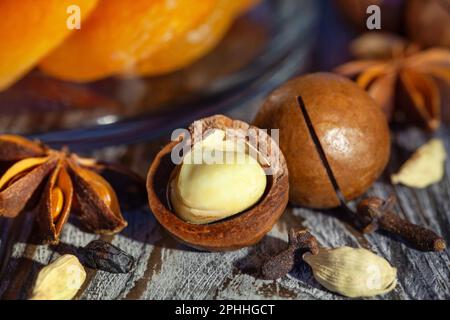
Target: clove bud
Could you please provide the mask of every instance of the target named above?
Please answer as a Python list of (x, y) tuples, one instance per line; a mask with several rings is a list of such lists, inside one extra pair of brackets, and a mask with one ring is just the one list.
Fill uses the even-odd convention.
[(445, 240), (431, 230), (425, 228), (414, 224), (400, 217), (394, 213), (392, 209), (396, 200), (394, 196), (390, 196), (388, 200), (384, 200), (379, 198), (373, 197), (365, 199), (359, 203), (357, 212), (358, 217), (365, 226), (363, 229), (363, 233), (369, 233), (379, 229), (381, 229), (401, 237), (415, 248), (422, 251), (443, 251), (446, 247)]
[(262, 265), (261, 272), (264, 278), (268, 280), (274, 280), (282, 277), (289, 273), (293, 269), (295, 262), (295, 258), (298, 254), (302, 254), (306, 252), (311, 252), (313, 255), (318, 253), (319, 249), (318, 243), (314, 236), (312, 236), (308, 230), (304, 229), (300, 230), (290, 229), (289, 234), (289, 243), (287, 248), (276, 255), (266, 260)]

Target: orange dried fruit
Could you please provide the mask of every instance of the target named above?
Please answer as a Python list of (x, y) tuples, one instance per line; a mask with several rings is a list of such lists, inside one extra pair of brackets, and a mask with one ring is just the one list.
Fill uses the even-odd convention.
[(184, 67), (190, 64), (213, 49), (224, 36), (231, 26), (235, 17), (259, 1), (257, 0), (229, 1), (228, 0), (218, 0), (212, 12), (204, 19), (200, 21), (191, 29), (179, 37), (171, 40), (160, 50), (139, 63), (131, 74), (146, 75), (157, 75), (171, 72)]
[(239, 1), (228, 1), (231, 2), (233, 6), (232, 10), (235, 14), (236, 16), (246, 12), (247, 11), (261, 2), (261, 0), (243, 0)]
[(66, 23), (71, 14), (67, 12), (67, 8), (72, 5), (79, 5), (82, 20), (87, 17), (97, 3), (97, 0), (42, 0), (38, 1), (32, 0), (1, 0), (0, 6), (0, 90), (5, 89), (31, 69), (49, 52), (58, 46), (73, 30), (69, 29)]
[(211, 13), (217, 0), (204, 0), (194, 5), (191, 0), (136, 0), (132, 1), (114, 0), (100, 0), (95, 10), (83, 25), (81, 32), (75, 33), (41, 62), (40, 66), (46, 73), (61, 79), (82, 82), (95, 80), (132, 69), (137, 62), (149, 56), (160, 48), (169, 40), (177, 37), (193, 27), (197, 22)]

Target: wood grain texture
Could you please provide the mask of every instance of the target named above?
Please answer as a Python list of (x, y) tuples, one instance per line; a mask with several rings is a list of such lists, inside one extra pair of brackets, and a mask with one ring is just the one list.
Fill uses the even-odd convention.
[[(310, 269), (304, 265), (299, 265), (287, 276), (276, 281), (260, 280), (257, 271), (265, 256), (284, 248), (289, 227), (308, 227), (323, 246), (335, 247), (344, 245), (369, 248), (385, 258), (398, 269), (399, 282), (395, 290), (388, 294), (374, 299), (450, 299), (450, 249), (437, 253), (422, 253), (410, 248), (405, 244), (390, 236), (379, 232), (364, 236), (339, 219), (340, 210), (314, 211), (290, 206), (269, 234), (256, 246), (226, 253), (211, 253), (194, 250), (180, 244), (164, 232), (146, 207), (123, 213), (129, 224), (121, 234), (104, 238), (131, 254), (137, 259), (135, 270), (131, 274), (119, 275), (87, 269), (87, 280), (78, 294), (76, 299), (345, 299), (324, 289), (313, 279)], [(13, 220), (4, 218), (0, 220), (0, 299), (25, 299), (39, 270), (62, 253), (71, 252), (73, 247), (82, 246), (99, 237), (81, 230), (73, 220), (69, 220), (62, 233), (60, 244), (52, 247), (35, 244), (32, 235), (34, 217), (32, 212), (25, 212)], [(429, 138), (418, 129), (396, 131), (393, 135), (394, 144), (391, 161), (383, 177), (370, 189), (369, 194), (384, 197), (393, 192), (398, 197), (397, 212), (403, 217), (434, 230), (450, 244), (450, 159), (446, 163), (446, 176), (444, 180), (424, 190), (418, 190), (389, 184), (389, 177), (412, 152)], [(340, 25), (333, 16), (337, 13), (328, 5), (323, 12), (325, 27), (319, 37), (319, 49), (315, 56), (317, 60), (314, 70), (328, 70), (346, 59), (341, 55), (346, 49), (350, 34), (339, 31)], [(91, 154), (100, 159), (117, 161), (129, 166), (144, 177), (154, 156), (168, 141), (154, 141), (150, 143), (104, 149)], [(80, 123), (76, 115), (68, 118), (56, 115), (44, 118), (38, 111), (34, 117), (0, 117), (0, 132), (17, 133), (25, 129), (43, 132), (50, 130), (60, 123)], [(227, 113), (230, 117), (250, 122), (259, 107), (260, 103)], [(450, 126), (438, 132), (439, 136), (445, 140), (447, 152), (450, 153)]]
[[(441, 253), (421, 253), (388, 235), (378, 232), (364, 237), (340, 219), (340, 210), (315, 211), (289, 206), (280, 220), (266, 237), (256, 246), (235, 251), (222, 253), (202, 252), (180, 244), (163, 231), (146, 206), (123, 213), (130, 224), (120, 235), (102, 237), (133, 255), (137, 259), (136, 268), (131, 274), (113, 274), (88, 269), (88, 279), (78, 295), (77, 299), (344, 299), (344, 297), (328, 292), (313, 279), (310, 269), (304, 265), (299, 265), (287, 276), (276, 281), (261, 280), (257, 271), (264, 257), (283, 248), (287, 239), (287, 230), (291, 227), (308, 227), (323, 246), (335, 247), (344, 245), (369, 248), (386, 259), (398, 269), (399, 283), (396, 289), (388, 294), (374, 299), (450, 299), (450, 255), (448, 249)], [(64, 253), (70, 253), (74, 247), (82, 246), (99, 237), (83, 230), (71, 219), (62, 232), (60, 245), (46, 246), (33, 243), (33, 212), (24, 212), (16, 220), (0, 219), (0, 256), (5, 265), (0, 282), (0, 295), (2, 299), (25, 299), (40, 268)], [(415, 148), (428, 139), (419, 130), (412, 129), (395, 133), (394, 139), (394, 155), (385, 175), (370, 190), (370, 194), (385, 197), (393, 191), (399, 199), (396, 209), (399, 214), (411, 221), (431, 228), (443, 236), (446, 241), (450, 242), (450, 160), (446, 164), (446, 176), (443, 181), (423, 190), (390, 185), (388, 177)], [(165, 143), (159, 140), (155, 143), (105, 149), (93, 154), (102, 159), (122, 161), (144, 176), (155, 152)], [(450, 127), (439, 132), (446, 142), (446, 148), (450, 151)]]

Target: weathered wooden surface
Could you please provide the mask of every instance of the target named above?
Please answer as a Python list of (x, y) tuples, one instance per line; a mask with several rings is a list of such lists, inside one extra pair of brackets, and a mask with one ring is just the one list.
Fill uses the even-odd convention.
[[(376, 299), (450, 299), (450, 249), (440, 253), (421, 253), (387, 235), (378, 233), (364, 237), (339, 219), (339, 210), (329, 211), (315, 211), (289, 207), (273, 230), (257, 246), (227, 253), (212, 253), (196, 251), (178, 243), (167, 235), (154, 219), (147, 207), (124, 213), (129, 225), (121, 234), (103, 239), (112, 242), (137, 258), (137, 267), (131, 274), (115, 275), (100, 271), (88, 270), (88, 280), (76, 298), (83, 299), (343, 299), (343, 297), (330, 293), (315, 282), (308, 267), (300, 265), (287, 276), (277, 282), (258, 279), (257, 270), (264, 256), (281, 249), (286, 244), (288, 227), (308, 227), (323, 246), (335, 247), (344, 245), (369, 248), (389, 260), (398, 270), (399, 283), (394, 291)], [(4, 266), (0, 271), (0, 299), (25, 299), (40, 268), (56, 258), (60, 253), (71, 252), (72, 246), (83, 246), (98, 236), (83, 231), (71, 219), (64, 229), (60, 245), (52, 247), (31, 243), (33, 216), (31, 212), (25, 212), (15, 220), (0, 219), (0, 266)], [(398, 197), (397, 212), (409, 220), (434, 230), (450, 243), (450, 160), (446, 164), (446, 176), (443, 181), (424, 190), (417, 190), (390, 185), (388, 177), (410, 153), (427, 139), (419, 130), (410, 129), (393, 134), (394, 147), (392, 160), (385, 174), (368, 193), (385, 197), (393, 191)], [(95, 153), (99, 158), (118, 161), (128, 165), (144, 176), (156, 151), (164, 144), (163, 140), (126, 147), (112, 147)], [(0, 118), (0, 132), (14, 132), (30, 125), (43, 131), (60, 119), (40, 119)], [(329, 58), (320, 65), (326, 69), (335, 64), (335, 55), (328, 49), (320, 50), (318, 59)], [(332, 37), (323, 37), (324, 42), (339, 51), (344, 47), (334, 32)], [(257, 107), (235, 112), (230, 116), (246, 120), (250, 120)], [(450, 152), (450, 128), (440, 130), (439, 135), (445, 140), (447, 151)]]
[[(264, 256), (283, 248), (288, 228), (302, 226), (310, 228), (322, 245), (333, 247), (345, 245), (369, 248), (389, 260), (398, 270), (399, 285), (392, 293), (376, 298), (385, 299), (450, 299), (450, 255), (448, 249), (441, 253), (425, 253), (419, 252), (388, 236), (378, 233), (364, 237), (339, 219), (339, 210), (329, 211), (317, 211), (288, 207), (281, 220), (259, 245), (237, 251), (224, 253), (213, 253), (196, 251), (178, 243), (163, 231), (147, 208), (143, 208), (124, 213), (129, 225), (120, 235), (102, 238), (120, 247), (137, 258), (137, 266), (133, 273), (122, 275), (114, 275), (100, 271), (88, 270), (88, 281), (78, 295), (79, 299), (303, 299), (342, 299), (343, 297), (330, 293), (315, 282), (308, 267), (300, 265), (287, 276), (277, 281), (267, 281), (258, 278), (257, 270)], [(51, 247), (31, 243), (30, 236), (33, 224), (32, 212), (24, 212), (17, 220), (0, 219), (1, 250), (2, 264), (6, 265), (0, 284), (0, 296), (4, 299), (25, 299), (39, 269), (53, 260), (60, 254), (71, 251), (72, 246), (83, 246), (98, 236), (85, 232), (71, 221), (66, 225), (61, 238), (61, 244)], [(410, 129), (395, 134), (392, 160), (384, 177), (374, 185), (369, 193), (385, 197), (393, 191), (399, 198), (397, 209), (400, 214), (413, 222), (432, 228), (450, 242), (450, 161), (447, 161), (447, 175), (443, 181), (425, 190), (415, 190), (400, 186), (392, 187), (386, 178), (395, 170), (405, 157), (426, 139), (419, 130)], [(149, 144), (141, 144), (129, 147), (116, 147), (99, 151), (94, 155), (109, 160), (115, 159), (129, 165), (144, 176), (153, 156), (163, 142), (159, 141)], [(442, 129), (440, 135), (445, 139), (447, 150), (450, 150), (450, 129)], [(16, 232), (18, 237), (8, 244), (8, 238)], [(11, 257), (4, 261), (8, 254), (7, 249), (11, 243)]]

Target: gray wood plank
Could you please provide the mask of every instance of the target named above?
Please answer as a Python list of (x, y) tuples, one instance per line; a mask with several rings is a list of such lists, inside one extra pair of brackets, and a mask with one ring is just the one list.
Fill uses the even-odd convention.
[[(257, 271), (265, 256), (283, 249), (287, 238), (287, 230), (291, 227), (308, 227), (323, 246), (332, 247), (343, 246), (366, 247), (389, 260), (398, 270), (399, 285), (392, 293), (374, 299), (450, 299), (450, 258), (448, 249), (441, 253), (425, 253), (419, 252), (390, 236), (378, 233), (364, 236), (339, 219), (340, 211), (314, 211), (301, 208), (288, 207), (282, 218), (268, 235), (255, 247), (224, 253), (201, 252), (178, 243), (165, 233), (155, 220), (148, 208), (144, 207), (123, 213), (130, 224), (120, 235), (102, 238), (111, 242), (133, 255), (137, 260), (136, 269), (128, 275), (114, 275), (102, 271), (88, 270), (88, 280), (78, 295), (77, 299), (343, 299), (343, 297), (327, 291), (314, 280), (309, 268), (300, 264), (287, 276), (276, 281), (260, 280)], [(64, 253), (70, 253), (73, 247), (83, 246), (100, 236), (83, 231), (71, 221), (64, 228), (60, 245), (51, 247), (32, 243), (33, 212), (24, 212), (17, 220), (0, 219), (1, 247), (3, 251), (10, 235), (15, 234), (11, 254), (6, 264), (6, 270), (0, 284), (0, 296), (4, 299), (25, 299), (40, 268)], [(388, 180), (389, 174), (396, 170), (403, 159), (427, 138), (418, 130), (408, 130), (396, 134), (392, 160), (385, 175), (371, 188), (369, 194), (386, 197), (393, 192), (398, 196), (397, 210), (400, 215), (416, 223), (429, 227), (441, 234), (446, 240), (450, 241), (450, 160), (446, 162), (447, 174), (443, 181), (424, 190), (417, 190), (399, 186), (392, 187)], [(164, 141), (157, 141), (150, 144), (142, 144), (130, 147), (116, 147), (94, 152), (96, 157), (123, 162), (144, 176), (154, 154), (159, 150)], [(440, 132), (450, 150), (449, 129)]]

